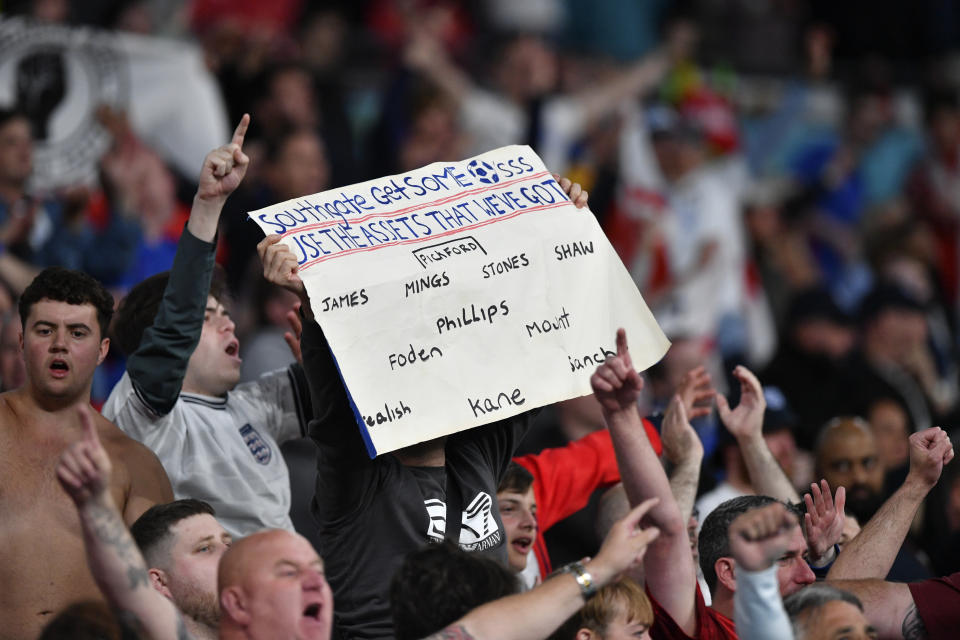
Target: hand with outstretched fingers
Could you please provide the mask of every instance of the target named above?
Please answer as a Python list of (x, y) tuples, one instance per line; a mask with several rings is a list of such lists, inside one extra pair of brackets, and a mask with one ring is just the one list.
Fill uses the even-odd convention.
[(710, 375), (706, 370), (706, 366), (700, 365), (684, 374), (677, 388), (676, 392), (682, 400), (687, 417), (690, 420), (710, 414), (716, 391), (712, 385)]
[(735, 408), (731, 409), (726, 398), (720, 393), (716, 394), (717, 407), (721, 420), (729, 432), (737, 439), (748, 437), (760, 437), (762, 433), (763, 419), (766, 406), (766, 402), (761, 384), (754, 374), (744, 366), (740, 365), (735, 368), (733, 373), (740, 383), (740, 402)]
[(803, 495), (807, 511), (804, 517), (803, 527), (809, 550), (809, 562), (815, 566), (828, 554), (841, 539), (845, 523), (845, 487), (838, 487), (835, 497), (831, 497), (830, 486), (826, 479), (822, 479), (819, 484), (811, 483), (811, 492)]
[(704, 453), (702, 444), (697, 433), (688, 420), (685, 405), (678, 393), (671, 400), (664, 414), (661, 432), (661, 439), (663, 447), (663, 454), (667, 460), (676, 465), (692, 458), (701, 461)]

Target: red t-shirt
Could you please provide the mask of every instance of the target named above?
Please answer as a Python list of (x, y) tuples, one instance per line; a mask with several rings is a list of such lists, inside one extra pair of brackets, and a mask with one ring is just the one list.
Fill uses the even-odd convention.
[(662, 607), (650, 593), (648, 588), (647, 592), (653, 608), (654, 622), (650, 630), (651, 640), (737, 640), (737, 636), (734, 621), (706, 605), (698, 584), (695, 601), (696, 611), (697, 633), (695, 637), (688, 636)]
[(920, 582), (912, 583), (908, 585), (919, 616), (923, 622), (927, 632), (927, 637), (933, 640), (939, 638), (957, 638), (960, 627), (960, 571), (945, 577), (931, 579)]
[[(514, 458), (515, 462), (527, 469), (534, 476), (533, 487), (537, 510), (537, 535), (534, 547), (542, 578), (546, 578), (553, 570), (542, 534), (558, 522), (585, 507), (595, 489), (608, 487), (620, 481), (620, 475), (608, 429), (601, 429), (562, 447), (546, 449), (539, 453)], [(642, 421), (654, 452), (659, 456), (662, 451), (662, 444), (656, 427), (645, 417)]]

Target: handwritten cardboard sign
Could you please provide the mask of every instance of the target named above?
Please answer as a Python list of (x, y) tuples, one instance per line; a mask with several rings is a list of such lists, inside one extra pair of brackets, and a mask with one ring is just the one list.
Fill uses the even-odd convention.
[(642, 371), (660, 359), (670, 345), (590, 211), (575, 208), (539, 158), (528, 146), (509, 146), (460, 162), (436, 163), (417, 170), (293, 200), (249, 213), (267, 234), (279, 233), (297, 257), (314, 312), (328, 339), (346, 385), (371, 456), (502, 419), (540, 406), (591, 393), (589, 379), (598, 364), (615, 351), (615, 329), (625, 326), (635, 366)]

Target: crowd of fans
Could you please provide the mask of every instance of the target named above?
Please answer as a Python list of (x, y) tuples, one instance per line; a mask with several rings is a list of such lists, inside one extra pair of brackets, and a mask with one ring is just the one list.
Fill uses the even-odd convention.
[[(0, 638), (120, 637), (119, 629), (153, 638), (577, 638), (783, 638), (954, 637), (960, 606), (960, 471), (950, 463), (960, 415), (960, 81), (951, 52), (960, 48), (960, 16), (950, 2), (894, 3), (512, 0), (233, 1), (38, 0), (4, 3), (4, 10), (39, 24), (81, 25), (182, 41), (201, 50), (236, 128), (230, 142), (208, 154), (198, 175), (185, 175), (138, 133), (117, 105), (102, 105), (88, 117), (112, 139), (93, 182), (40, 191), (31, 180), (42, 122), (21, 104), (0, 104), (0, 451)], [(578, 206), (588, 203), (673, 346), (641, 379), (630, 362), (627, 335), (591, 379), (595, 393), (369, 460), (340, 378), (288, 249), (247, 219), (246, 212), (301, 196), (510, 144), (531, 145)]]

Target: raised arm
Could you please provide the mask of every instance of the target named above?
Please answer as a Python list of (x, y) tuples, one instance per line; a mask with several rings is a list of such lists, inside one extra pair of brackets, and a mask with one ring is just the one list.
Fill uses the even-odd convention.
[(788, 549), (797, 521), (784, 505), (778, 502), (743, 513), (732, 522), (729, 529), (729, 542), (731, 551), (736, 562), (736, 590), (734, 596), (734, 615), (738, 637), (742, 640), (765, 640), (772, 638), (787, 640), (793, 638), (790, 622), (784, 609), (780, 594), (775, 563)]
[[(584, 589), (572, 574), (560, 574), (527, 592), (506, 597), (479, 607), (445, 629), (431, 636), (426, 640), (538, 640), (548, 636), (584, 604)], [(659, 535), (656, 527), (640, 528), (640, 523), (645, 514), (656, 505), (656, 500), (648, 500), (636, 507), (612, 528), (596, 557), (585, 564), (586, 576), (580, 580), (590, 580), (589, 589), (596, 590), (611, 582), (622, 572), (642, 560), (648, 546)]]
[(828, 574), (828, 580), (875, 578), (883, 579), (889, 571), (916, 514), (927, 494), (938, 481), (944, 465), (954, 458), (953, 447), (946, 433), (937, 426), (914, 434), (909, 437), (910, 467), (906, 480), (881, 507), (857, 536), (847, 544), (832, 566)]
[(227, 198), (239, 185), (250, 161), (241, 149), (249, 122), (249, 115), (244, 115), (237, 127), (230, 143), (212, 151), (205, 158), (198, 181), (198, 187), (186, 229), (180, 239), (167, 286), (152, 326), (145, 330), (139, 346), (127, 363), (127, 369), (140, 397), (158, 414), (166, 414), (171, 410), (179, 395), (189, 360), (200, 338), (214, 263), (215, 239), (221, 211)]
[(76, 505), (81, 525), (89, 568), (102, 593), (117, 612), (120, 620), (138, 632), (138, 637), (148, 637), (154, 640), (180, 640), (188, 637), (179, 613), (171, 602), (151, 586), (144, 560), (125, 525), (109, 490), (111, 471), (110, 459), (100, 442), (90, 409), (82, 406), (80, 413), (83, 430), (83, 438), (68, 447), (62, 455), (56, 470), (60, 484)]
[(662, 429), (663, 458), (671, 464), (668, 476), (671, 489), (685, 522), (689, 522), (694, 509), (704, 451), (700, 438), (690, 423), (691, 419), (709, 414), (715, 392), (710, 381), (710, 376), (702, 365), (685, 373), (677, 388), (675, 397), (671, 401), (663, 418)]
[(600, 366), (591, 378), (594, 393), (600, 403), (611, 434), (626, 493), (632, 506), (651, 498), (659, 498), (659, 502), (650, 510), (646, 521), (660, 529), (660, 535), (651, 546), (651, 552), (645, 564), (647, 587), (662, 607), (689, 636), (696, 632), (695, 606), (696, 590), (696, 575), (685, 522), (674, 498), (667, 477), (646, 435), (637, 406), (637, 397), (643, 385), (640, 376), (633, 367), (624, 329), (617, 331), (617, 353)]
[(737, 407), (731, 409), (727, 400), (721, 393), (716, 395), (717, 409), (723, 424), (736, 440), (741, 451), (752, 485), (757, 494), (770, 496), (787, 503), (800, 503), (800, 497), (768, 448), (762, 434), (763, 421), (766, 404), (761, 384), (754, 374), (744, 366), (737, 366), (733, 373), (740, 383), (740, 401)]
[(663, 77), (668, 67), (667, 54), (658, 49), (626, 68), (618, 71), (610, 78), (587, 88), (574, 96), (583, 110), (584, 121), (589, 124), (610, 114), (628, 99), (640, 97), (656, 86)]
[(811, 567), (821, 575), (836, 559), (835, 545), (841, 540), (845, 523), (845, 487), (837, 488), (835, 498), (831, 495), (829, 483), (824, 479), (819, 484), (811, 483), (811, 493), (804, 494), (804, 501), (806, 508), (803, 523), (804, 535), (808, 545), (809, 553), (807, 560)]
[(684, 521), (688, 522), (692, 515), (695, 503), (701, 465), (704, 453), (701, 441), (687, 418), (686, 411), (679, 395), (675, 395), (671, 400), (664, 415), (662, 426), (663, 457), (670, 462), (669, 484)]
[(459, 104), (475, 86), (470, 77), (453, 62), (439, 41), (422, 30), (414, 32), (406, 46), (404, 53), (404, 61), (408, 67), (424, 74), (429, 80), (435, 84), (451, 99)]

